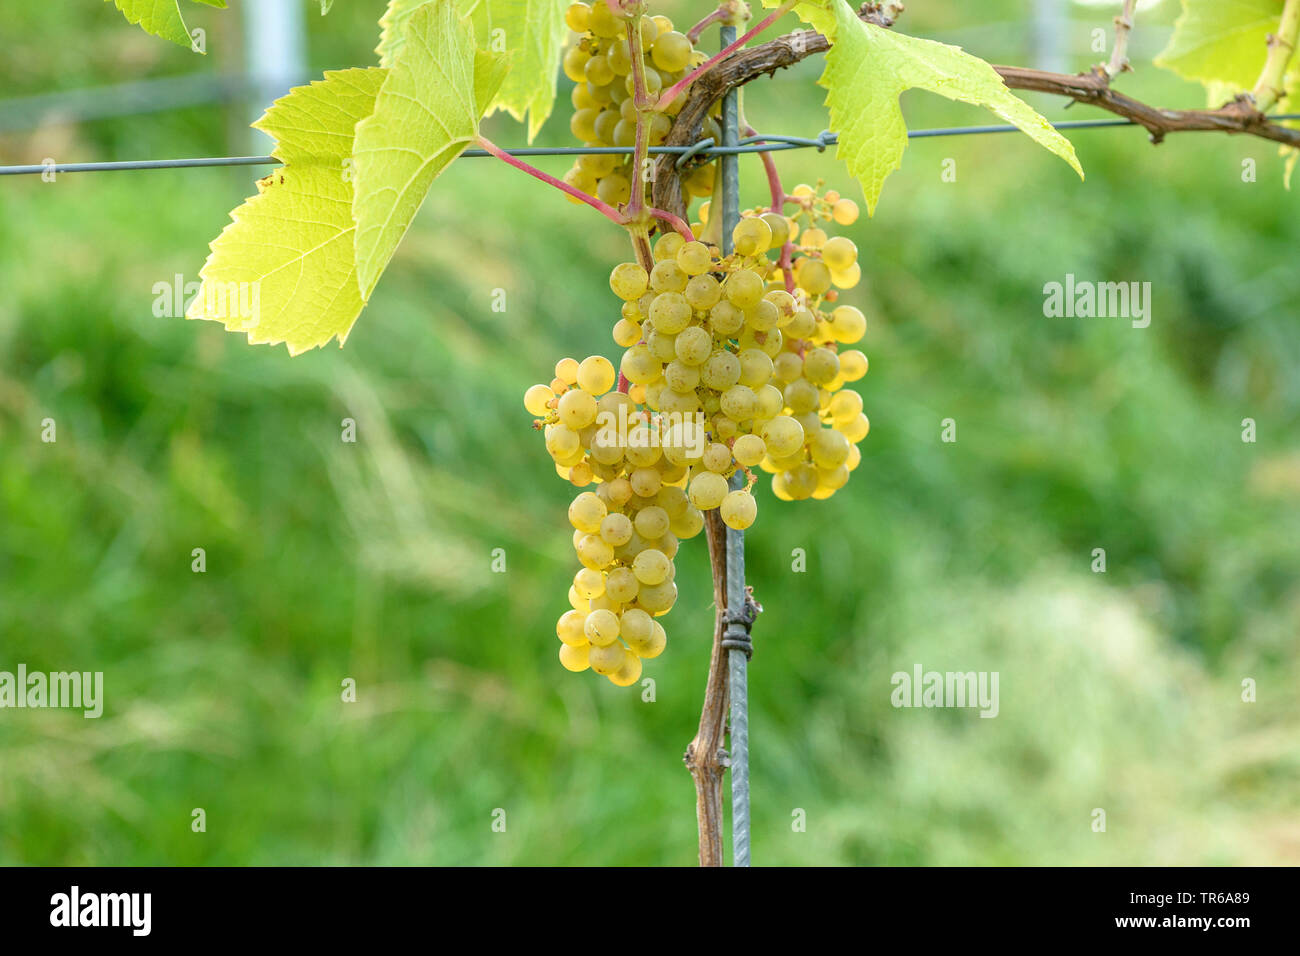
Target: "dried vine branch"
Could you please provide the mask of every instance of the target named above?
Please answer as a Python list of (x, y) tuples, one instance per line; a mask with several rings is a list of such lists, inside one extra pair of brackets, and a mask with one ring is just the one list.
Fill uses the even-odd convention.
[(716, 613), (713, 640), (705, 694), (698, 731), (686, 750), (684, 761), (694, 780), (697, 797), (697, 820), (699, 832), (699, 861), (701, 866), (723, 866), (723, 819), (722, 782), (725, 766), (722, 755), (726, 715), (728, 711), (728, 662), (722, 644), (725, 626), (726, 588), (725, 527), (717, 510), (705, 511), (705, 526), (711, 565)]
[[(995, 66), (1008, 88), (1055, 94), (1111, 112), (1146, 128), (1153, 143), (1160, 143), (1166, 135), (1177, 132), (1208, 131), (1251, 135), (1289, 146), (1300, 147), (1300, 131), (1272, 123), (1249, 94), (1242, 94), (1218, 109), (1172, 110), (1151, 106), (1112, 89), (1105, 66), (1086, 73), (1070, 75), (1012, 66)], [(695, 81), (665, 143), (671, 146), (689, 145), (699, 140), (701, 127), (712, 105), (730, 90), (831, 48), (827, 38), (813, 31), (799, 31), (738, 52), (722, 60)], [(653, 192), (656, 207), (685, 218), (687, 213), (676, 166), (677, 156), (663, 154), (656, 162)], [(892, 18), (870, 9), (862, 18), (883, 26), (892, 25)], [(1300, 2), (1291, 0), (1290, 7), (1300, 9)]]

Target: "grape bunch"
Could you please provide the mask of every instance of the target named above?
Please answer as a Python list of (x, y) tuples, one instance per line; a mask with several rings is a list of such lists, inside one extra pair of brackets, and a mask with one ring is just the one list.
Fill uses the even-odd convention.
[[(828, 498), (844, 485), (862, 457), (856, 446), (870, 431), (860, 395), (844, 386), (865, 376), (869, 364), (863, 352), (842, 348), (860, 341), (867, 327), (864, 314), (852, 305), (828, 306), (836, 298), (835, 280), (855, 285), (860, 276), (855, 245), (844, 237), (828, 238), (809, 227), (790, 265), (790, 291), (779, 263), (768, 258), (769, 250), (780, 255), (799, 223), (770, 213), (744, 217), (732, 232), (736, 253), (722, 260), (711, 246), (669, 233), (654, 246), (655, 265), (649, 275), (637, 263), (622, 263), (611, 273), (610, 287), (625, 302), (613, 336), (625, 350), (620, 369), (631, 384), (629, 396), (654, 411), (678, 414), (702, 413), (715, 458), (684, 459), (696, 470), (687, 489), (694, 503), (705, 510), (721, 505), (710, 471), (724, 477), (755, 465), (772, 475), (772, 491), (780, 499)], [(752, 523), (757, 508), (748, 492), (735, 492), (720, 514), (729, 526), (742, 529)]]
[(602, 356), (591, 356), (580, 363), (569, 357), (558, 362), (552, 383), (533, 385), (525, 394), (525, 407), (536, 419), (559, 474), (577, 488), (596, 487), (596, 491), (581, 491), (568, 507), (574, 547), (580, 563), (568, 595), (571, 608), (557, 620), (561, 665), (572, 671), (592, 670), (619, 686), (629, 686), (641, 676), (642, 660), (659, 656), (666, 645), (666, 631), (656, 618), (667, 613), (677, 600), (674, 560), (680, 541), (699, 534), (705, 522), (701, 510), (692, 504), (684, 488), (690, 472), (663, 446), (660, 417), (635, 407), (629, 395), (613, 389), (617, 375), (611, 362)]
[(643, 660), (661, 654), (667, 637), (656, 619), (669, 611), (676, 599), (674, 559), (680, 541), (697, 535), (714, 508), (725, 525), (743, 531), (757, 519), (754, 467), (770, 473), (772, 491), (779, 500), (826, 499), (845, 485), (862, 458), (858, 445), (870, 431), (860, 395), (844, 386), (865, 376), (869, 361), (854, 345), (866, 334), (866, 318), (856, 306), (837, 304), (838, 290), (856, 286), (861, 276), (855, 245), (845, 237), (829, 237), (819, 224), (853, 222), (858, 212), (852, 201), (802, 185), (791, 193), (794, 217), (751, 209), (732, 230), (734, 252), (724, 257), (716, 246), (669, 232), (654, 242), (649, 272), (638, 262), (622, 262), (612, 270), (608, 284), (623, 306), (611, 334), (623, 352), (617, 369), (604, 356), (561, 360), (549, 385), (532, 385), (524, 404), (542, 432), (558, 473), (581, 490), (568, 509), (580, 568), (569, 591), (570, 608), (557, 622), (561, 663), (570, 670), (592, 669), (623, 687), (639, 679)]
[[(636, 122), (631, 53), (625, 21), (617, 19), (602, 0), (590, 4), (575, 2), (566, 10), (565, 21), (579, 39), (565, 52), (562, 63), (565, 75), (576, 84), (570, 97), (575, 110), (570, 121), (571, 132), (583, 145), (599, 147), (635, 146)], [(664, 15), (641, 18), (640, 44), (644, 59), (646, 88), (651, 97), (670, 87), (707, 58)], [(629, 201), (633, 174), (630, 156), (594, 153), (580, 156), (563, 178), (567, 183), (614, 206)], [(649, 145), (662, 145), (671, 128), (673, 119), (685, 103), (685, 96), (680, 96), (664, 111), (647, 114)], [(683, 178), (683, 189), (691, 196), (707, 196), (712, 193), (715, 163), (702, 163)], [(702, 135), (722, 139), (715, 118), (707, 117)]]

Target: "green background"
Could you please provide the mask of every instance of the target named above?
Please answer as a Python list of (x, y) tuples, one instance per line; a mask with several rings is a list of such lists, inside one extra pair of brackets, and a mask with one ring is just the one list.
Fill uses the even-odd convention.
[[(688, 864), (695, 858), (693, 788), (680, 758), (699, 718), (713, 611), (703, 538), (683, 544), (666, 653), (646, 666), (657, 699), (560, 669), (553, 626), (575, 568), (565, 510), (573, 489), (558, 479), (519, 399), (563, 355), (614, 354), (608, 270), (630, 252), (616, 228), (491, 159), (462, 159), (441, 177), (348, 342), (292, 359), (210, 325), (152, 316), (153, 283), (196, 277), (207, 248), (262, 171), (237, 168), (0, 179), (0, 669), (103, 670), (108, 703), (97, 722), (68, 711), (0, 711), (0, 862), (12, 864)], [(779, 503), (763, 488), (758, 522), (747, 536), (749, 580), (763, 606), (751, 676), (754, 861), (761, 864), (1300, 863), (1300, 664), (1300, 352), (1297, 194), (1284, 191), (1274, 146), (1259, 139), (1187, 133), (1152, 149), (1141, 129), (1072, 132), (1088, 181), (1021, 135), (914, 140), (875, 217), (852, 226), (867, 280), (847, 297), (868, 312), (871, 373), (859, 384), (873, 427), (850, 485), (828, 502)], [(240, 13), (192, 6), (186, 16), (209, 31), (206, 59), (143, 34), (98, 0), (2, 7), (4, 98), (240, 66)], [(248, 103), (0, 133), (0, 162), (132, 159), (245, 153)], [(992, 62), (1027, 62), (1029, 3), (912, 3), (899, 28), (960, 43)], [(1121, 319), (1044, 318), (1042, 286), (1065, 277), (1152, 283), (1155, 312), (1144, 331)], [(924, 669), (1000, 672), (1000, 714), (892, 708), (890, 674)], [(748, 88), (746, 115), (761, 130), (814, 136), (826, 123), (812, 60)], [(312, 71), (371, 64), (381, 1), (348, 0), (309, 22)], [(1177, 9), (1168, 1), (1140, 20), (1126, 92), (1170, 106), (1203, 106), (1202, 91), (1150, 66)], [(916, 92), (903, 98), (913, 128), (993, 122), (983, 112)], [(779, 155), (787, 185), (818, 179), (860, 198), (831, 152)], [(1092, 29), (1109, 30), (1111, 7), (1071, 7), (1072, 69), (1087, 67)], [(567, 80), (539, 142), (567, 145)], [(522, 144), (523, 130), (498, 116), (485, 129), (499, 144)], [(1032, 98), (1052, 119), (1094, 117), (1097, 111)], [(758, 160), (745, 160), (745, 204), (765, 196)], [(339, 441), (343, 418), (357, 420), (357, 444)], [(940, 442), (942, 419), (955, 418), (958, 441)], [(39, 440), (44, 418), (57, 420), (57, 443)], [(341, 703), (340, 681), (351, 677), (360, 699)], [(190, 572), (195, 547), (206, 549), (207, 573)], [(1093, 548), (1106, 549), (1107, 573), (1092, 573)], [(190, 831), (193, 808), (206, 810), (207, 832)], [(1242, 443), (1244, 418), (1257, 422), (1258, 442)], [(1245, 678), (1257, 681), (1257, 703), (1241, 702)], [(794, 548), (806, 550), (807, 573), (792, 571)], [(509, 570), (490, 572), (497, 547)]]

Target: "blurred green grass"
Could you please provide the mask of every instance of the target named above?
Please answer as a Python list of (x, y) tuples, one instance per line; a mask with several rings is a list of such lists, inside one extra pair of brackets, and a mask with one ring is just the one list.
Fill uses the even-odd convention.
[[(628, 252), (616, 229), (489, 160), (464, 160), (442, 177), (347, 344), (290, 360), (282, 349), (251, 348), (214, 325), (152, 317), (153, 283), (193, 275), (257, 172), (221, 170), (90, 175), (0, 182), (0, 669), (103, 669), (108, 703), (100, 721), (51, 710), (0, 714), (0, 862), (71, 864), (680, 864), (694, 860), (693, 790), (679, 759), (698, 719), (713, 611), (702, 540), (683, 546), (666, 653), (648, 666), (657, 701), (558, 668), (553, 628), (574, 568), (560, 483), (519, 401), (561, 355), (613, 354), (608, 269)], [(1300, 228), (1272, 148), (1248, 139), (1186, 135), (1153, 149), (1137, 129), (1073, 133), (1088, 182), (1020, 136), (913, 141), (875, 216), (848, 231), (862, 249), (872, 371), (860, 385), (873, 426), (850, 487), (825, 503), (780, 504), (764, 491), (748, 547), (748, 576), (764, 606), (751, 678), (755, 859), (761, 863), (1271, 863), (1300, 861), (1297, 634), (1300, 630), (1300, 278), (1290, 261)], [(0, 12), (4, 34), (32, 37), (2, 74), (7, 96), (236, 65), (234, 14), (195, 10), (222, 38), (205, 62), (141, 35), (93, 2), (79, 21), (38, 6)], [(0, 140), (5, 162), (226, 154), (244, 111), (235, 105), (45, 129)], [(1065, 276), (1152, 282), (1155, 318), (1145, 331), (1120, 320), (1043, 318), (1042, 285)], [(924, 668), (1001, 672), (1001, 715), (891, 708), (891, 673)], [(757, 128), (814, 135), (826, 122), (808, 62), (748, 90), (746, 115)], [(379, 3), (356, 3), (310, 21), (314, 69), (367, 64)], [(909, 9), (907, 28), (945, 37), (980, 25), (965, 5), (934, 2)], [(915, 94), (903, 101), (912, 127), (986, 122), (979, 111)], [(854, 193), (831, 154), (782, 153), (788, 183), (819, 178)], [(1125, 87), (1164, 104), (1198, 105), (1199, 92), (1146, 66)], [(972, 51), (1001, 63), (1025, 59), (1007, 30)], [(504, 144), (523, 140), (513, 123), (491, 119), (488, 134)], [(563, 102), (540, 141), (565, 143)], [(746, 197), (764, 196), (757, 162), (744, 168)], [(981, 14), (1023, 18), (1025, 4), (1002, 2)], [(343, 417), (358, 421), (357, 445), (338, 440)], [(1258, 703), (1240, 703), (1242, 678), (1258, 681)], [(356, 678), (359, 702), (339, 702), (343, 678)], [(39, 441), (44, 417), (57, 419), (58, 443)], [(189, 831), (193, 807), (207, 810), (207, 833)], [(1095, 547), (1107, 549), (1107, 574), (1089, 571)], [(945, 417), (958, 421), (957, 443), (938, 440)], [(1258, 444), (1240, 442), (1245, 417), (1258, 422)], [(791, 572), (792, 549), (807, 550), (808, 573)], [(190, 572), (194, 547), (206, 549), (207, 573)], [(494, 548), (505, 549), (508, 572), (489, 572)], [(1240, 179), (1245, 158), (1258, 160), (1258, 183)], [(1108, 832), (1090, 830), (1095, 807), (1108, 811)], [(507, 810), (507, 832), (491, 831), (493, 809)], [(939, 179), (946, 158), (956, 160), (957, 183)], [(807, 832), (791, 830), (794, 809), (807, 811)], [(1084, 114), (1036, 100), (1054, 118)]]

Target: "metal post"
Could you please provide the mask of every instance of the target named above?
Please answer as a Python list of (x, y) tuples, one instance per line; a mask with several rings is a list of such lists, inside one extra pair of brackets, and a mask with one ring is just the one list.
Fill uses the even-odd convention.
[[(750, 866), (750, 827), (747, 694), (747, 651), (731, 645), (728, 650), (730, 709), (730, 742), (729, 751), (731, 775), (733, 865)], [(726, 528), (726, 572), (727, 578), (725, 642), (748, 646), (749, 636), (747, 626), (739, 623), (745, 614), (747, 597), (744, 564), (744, 535), (742, 531)], [(725, 256), (733, 251), (732, 231), (739, 219), (738, 155), (730, 153), (721, 156), (722, 190), (722, 250)], [(723, 98), (722, 117), (723, 146), (734, 147), (739, 143), (738, 92), (733, 90)], [(725, 25), (721, 29), (721, 42), (724, 47), (736, 40), (735, 26)], [(745, 475), (738, 470), (729, 483), (732, 489), (744, 488)]]
[[(298, 0), (258, 0), (255, 11), (250, 3), (243, 13), (245, 40), (245, 71), (251, 103), (250, 108), (253, 120), (259, 118), (271, 103), (288, 92), (291, 87), (308, 82), (304, 12), (305, 4)], [(252, 152), (266, 152), (273, 141), (265, 133), (250, 129), (250, 146)]]

